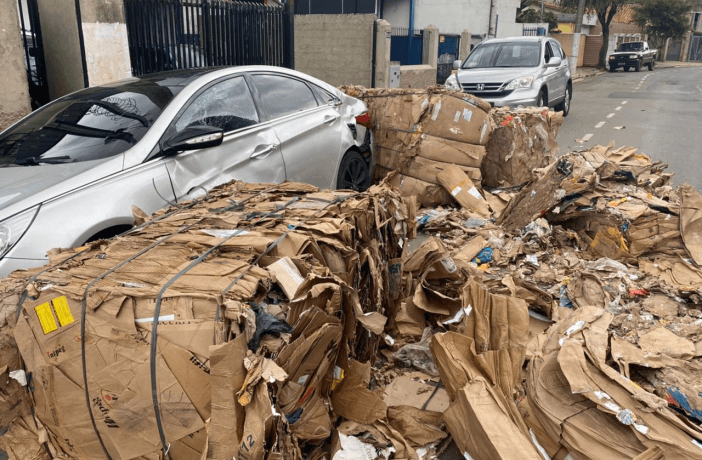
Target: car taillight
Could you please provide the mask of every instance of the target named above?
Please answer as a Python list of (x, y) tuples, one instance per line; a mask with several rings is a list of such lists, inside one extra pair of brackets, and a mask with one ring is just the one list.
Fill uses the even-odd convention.
[(371, 122), (370, 115), (366, 112), (364, 112), (364, 113), (355, 117), (356, 123), (363, 126), (367, 128), (370, 128)]

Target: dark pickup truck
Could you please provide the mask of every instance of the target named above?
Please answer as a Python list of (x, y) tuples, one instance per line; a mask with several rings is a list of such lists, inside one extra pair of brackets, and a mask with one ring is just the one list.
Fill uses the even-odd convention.
[(609, 72), (615, 72), (617, 68), (622, 67), (626, 72), (631, 68), (638, 72), (643, 66), (647, 66), (650, 71), (654, 70), (657, 50), (650, 49), (647, 42), (642, 41), (630, 42), (620, 44), (616, 51), (608, 58)]

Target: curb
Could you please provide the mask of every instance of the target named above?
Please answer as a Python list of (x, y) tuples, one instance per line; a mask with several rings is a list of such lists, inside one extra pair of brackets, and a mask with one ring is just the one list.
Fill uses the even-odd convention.
[(573, 79), (573, 83), (576, 83), (588, 78), (600, 75), (605, 73), (605, 71), (599, 70), (579, 76)]

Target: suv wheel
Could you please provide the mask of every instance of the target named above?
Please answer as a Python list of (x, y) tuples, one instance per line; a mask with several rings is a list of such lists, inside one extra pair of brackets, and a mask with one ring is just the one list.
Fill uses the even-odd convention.
[(649, 71), (653, 71), (655, 67), (655, 59), (652, 59), (648, 66)]
[(348, 151), (343, 158), (340, 167), (337, 182), (337, 189), (342, 189), (360, 191), (365, 191), (371, 184), (371, 180), (369, 168), (365, 158), (356, 151)]
[(639, 61), (635, 64), (635, 68), (634, 66), (636, 72), (639, 72), (641, 69), (641, 61)]
[(565, 96), (564, 100), (555, 107), (555, 111), (562, 111), (564, 117), (568, 115), (570, 107), (572, 95), (572, 89), (570, 85), (567, 85), (565, 92)]
[(626, 66), (623, 68), (624, 72), (628, 72), (630, 68), (627, 66)]

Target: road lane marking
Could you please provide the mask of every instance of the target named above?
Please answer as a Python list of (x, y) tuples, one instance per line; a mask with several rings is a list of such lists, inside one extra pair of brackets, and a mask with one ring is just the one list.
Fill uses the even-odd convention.
[(619, 106), (615, 108), (615, 111), (618, 111), (622, 109), (622, 106)]
[(628, 103), (628, 101), (624, 101), (620, 104), (624, 105)]
[(596, 129), (600, 128), (604, 125), (605, 125), (606, 122), (604, 121), (599, 122), (596, 126), (595, 124), (595, 127)]
[(611, 113), (607, 115), (607, 118), (612, 118), (615, 114), (616, 113)]
[(589, 133), (584, 136), (583, 136), (582, 140), (586, 142), (590, 139), (592, 138), (593, 134)]

